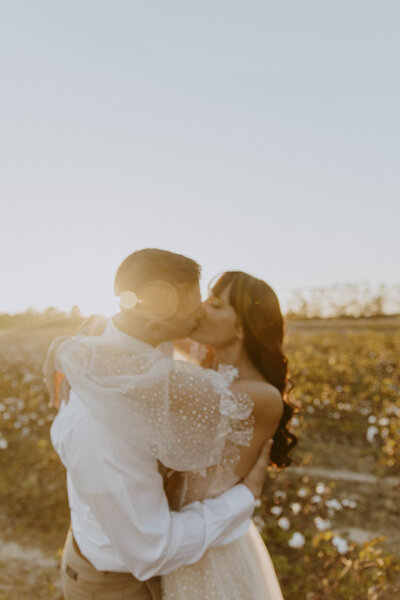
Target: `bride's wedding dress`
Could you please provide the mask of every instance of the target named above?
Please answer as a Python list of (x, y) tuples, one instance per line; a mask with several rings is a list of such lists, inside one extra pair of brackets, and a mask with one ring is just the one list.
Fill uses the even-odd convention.
[[(278, 580), (271, 559), (263, 541), (253, 522), (249, 531), (238, 539), (226, 545), (210, 548), (196, 564), (181, 567), (170, 574), (162, 577), (163, 600), (283, 600)], [(173, 509), (180, 508), (182, 504), (215, 496), (236, 484), (237, 479), (229, 468), (217, 466), (209, 468), (205, 477), (189, 474), (183, 475), (179, 485), (171, 496)]]

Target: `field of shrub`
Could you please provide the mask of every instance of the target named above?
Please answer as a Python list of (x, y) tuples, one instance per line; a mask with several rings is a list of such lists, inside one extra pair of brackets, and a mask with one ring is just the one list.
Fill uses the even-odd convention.
[[(344, 599), (349, 600), (393, 600), (400, 597), (400, 466), (399, 461), (400, 439), (400, 322), (384, 320), (357, 321), (294, 322), (289, 325), (287, 345), (294, 387), (292, 399), (299, 409), (293, 424), (300, 441), (293, 454), (294, 466), (281, 472), (271, 472), (255, 518), (273, 559), (286, 600)], [(49, 568), (43, 561), (30, 564), (31, 548), (37, 548), (56, 565), (68, 526), (68, 512), (65, 487), (65, 473), (49, 441), (49, 430), (55, 411), (47, 407), (47, 396), (42, 382), (41, 367), (46, 347), (54, 336), (70, 331), (67, 323), (57, 326), (0, 331), (0, 521), (2, 532), (0, 543), (0, 600), (59, 598), (57, 567)], [(21, 550), (19, 558), (10, 552), (16, 543)]]

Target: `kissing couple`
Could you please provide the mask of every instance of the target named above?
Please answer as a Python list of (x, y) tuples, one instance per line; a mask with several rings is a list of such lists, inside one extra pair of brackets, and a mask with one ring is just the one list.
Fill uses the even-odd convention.
[(288, 453), (297, 441), (287, 428), (293, 411), (287, 399), (287, 360), (282, 348), (283, 320), (277, 296), (266, 283), (243, 272), (224, 272), (211, 287), (208, 299), (201, 304), (199, 284), (200, 266), (185, 256), (158, 249), (143, 249), (128, 256), (118, 268), (113, 285), (120, 300), (120, 312), (110, 319), (97, 317), (86, 322), (75, 337), (64, 336), (56, 339), (49, 348), (43, 369), (52, 404), (60, 407), (51, 428), (51, 440), (66, 470), (71, 523), (60, 564), (65, 600), (282, 600), (281, 590), (267, 549), (251, 518), (257, 498), (260, 494), (269, 463), (282, 468), (290, 463)]

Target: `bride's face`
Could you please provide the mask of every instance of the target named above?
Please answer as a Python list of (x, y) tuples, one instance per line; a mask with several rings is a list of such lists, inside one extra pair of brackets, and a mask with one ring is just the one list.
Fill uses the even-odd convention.
[(200, 318), (198, 327), (192, 332), (191, 337), (193, 340), (215, 347), (224, 347), (230, 344), (241, 336), (241, 328), (237, 313), (231, 305), (229, 301), (230, 285), (228, 285), (219, 296), (211, 294), (203, 304), (203, 310)]

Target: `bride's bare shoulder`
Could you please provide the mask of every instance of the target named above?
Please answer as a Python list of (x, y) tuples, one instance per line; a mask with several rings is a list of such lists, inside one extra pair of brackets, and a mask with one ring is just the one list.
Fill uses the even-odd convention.
[(283, 411), (283, 403), (282, 396), (278, 389), (264, 380), (252, 379), (241, 379), (234, 382), (232, 386), (232, 390), (240, 393), (246, 393), (251, 399), (254, 404), (254, 413), (256, 417), (266, 419), (270, 422), (271, 420), (279, 422), (281, 416)]

